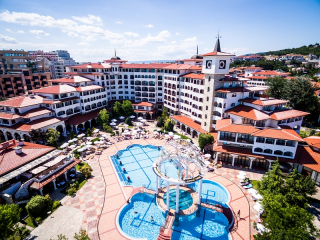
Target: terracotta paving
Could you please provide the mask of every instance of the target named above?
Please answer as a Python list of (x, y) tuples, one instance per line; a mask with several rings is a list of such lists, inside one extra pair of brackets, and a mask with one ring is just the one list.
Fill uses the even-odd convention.
[[(166, 142), (154, 139), (129, 140), (112, 145), (102, 153), (101, 157), (95, 157), (87, 162), (93, 167), (94, 176), (88, 180), (84, 187), (83, 186), (74, 198), (69, 198), (64, 204), (81, 209), (84, 213), (82, 228), (86, 229), (89, 235), (90, 239), (94, 240), (99, 239), (103, 240), (111, 239), (115, 240), (120, 239), (127, 239), (121, 235), (116, 226), (116, 217), (119, 210), (126, 202), (128, 197), (130, 197), (133, 187), (127, 186), (122, 188), (120, 184), (109, 159), (110, 156), (116, 153), (116, 151), (123, 149), (132, 144), (143, 144), (141, 145), (151, 144), (162, 145)], [(227, 188), (230, 193), (231, 197), (229, 204), (235, 214), (240, 210), (240, 215), (241, 219), (236, 220), (231, 233), (233, 239), (249, 239), (251, 235), (256, 233), (252, 226), (253, 222), (258, 220), (257, 213), (253, 208), (254, 203), (251, 197), (244, 188), (238, 185), (239, 181), (237, 177), (239, 170), (228, 168), (220, 168), (211, 173), (207, 173), (204, 179), (210, 179), (220, 183)], [(263, 174), (252, 172), (247, 172), (247, 177), (256, 180), (261, 180)]]

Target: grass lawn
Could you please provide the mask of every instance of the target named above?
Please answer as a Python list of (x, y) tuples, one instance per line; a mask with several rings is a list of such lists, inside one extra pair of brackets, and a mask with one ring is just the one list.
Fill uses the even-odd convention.
[(190, 138), (184, 135), (180, 134), (176, 132), (173, 134), (180, 136), (181, 136), (182, 139), (190, 139), (192, 143), (194, 141)]
[(251, 184), (252, 184), (254, 189), (258, 190), (258, 182), (261, 182), (257, 180), (251, 180)]
[[(87, 181), (84, 176), (81, 176), (78, 181), (79, 185), (78, 190), (77, 188), (77, 192)], [(62, 193), (66, 195), (68, 194), (67, 191), (67, 190), (69, 186), (69, 183), (65, 188), (60, 191), (60, 193)]]

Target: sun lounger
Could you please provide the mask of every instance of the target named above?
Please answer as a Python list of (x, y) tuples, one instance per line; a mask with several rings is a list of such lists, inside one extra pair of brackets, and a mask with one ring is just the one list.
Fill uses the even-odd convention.
[(248, 189), (253, 187), (251, 183), (245, 186), (242, 186), (246, 189)]

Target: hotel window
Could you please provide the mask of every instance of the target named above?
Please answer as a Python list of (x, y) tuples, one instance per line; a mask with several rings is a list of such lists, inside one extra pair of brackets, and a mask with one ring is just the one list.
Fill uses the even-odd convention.
[(236, 97), (236, 93), (234, 93), (233, 92), (232, 97)]
[(208, 87), (207, 90), (207, 92), (210, 92), (210, 87)]
[(271, 138), (267, 138), (265, 142), (265, 143), (270, 144), (274, 144), (274, 139)]

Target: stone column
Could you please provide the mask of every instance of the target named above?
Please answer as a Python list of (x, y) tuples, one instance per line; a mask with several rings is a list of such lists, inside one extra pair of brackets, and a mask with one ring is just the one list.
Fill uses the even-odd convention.
[(43, 197), (43, 188), (38, 189), (40, 190), (40, 193)]
[(54, 190), (57, 190), (56, 183), (56, 179), (53, 180)]
[(216, 164), (218, 161), (218, 157), (220, 153), (217, 152), (216, 155), (215, 160)]
[(64, 173), (66, 181), (68, 181), (67, 172), (67, 171)]
[(179, 211), (179, 185), (176, 185), (176, 211), (175, 211), (178, 215)]
[(5, 132), (4, 135), (5, 141), (7, 142), (8, 141), (7, 132)]
[(236, 156), (237, 155), (232, 155), (233, 159), (232, 157), (232, 165), (234, 168), (234, 163)]
[(167, 209), (165, 210), (169, 211), (170, 209), (169, 202), (170, 204), (170, 184), (168, 180), (167, 183)]
[(252, 165), (254, 158), (250, 158), (250, 164), (249, 169), (251, 170), (252, 169)]
[(155, 191), (156, 189), (156, 194), (158, 194), (159, 190), (158, 192), (159, 188), (158, 190), (159, 180), (159, 178), (156, 174), (156, 184)]
[(75, 133), (77, 136), (77, 126), (79, 125), (75, 125)]
[(203, 182), (202, 178), (199, 182), (198, 191), (198, 202), (199, 206), (201, 203), (201, 199), (202, 185), (202, 180)]

